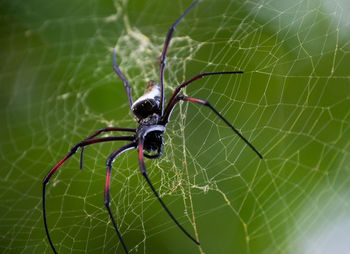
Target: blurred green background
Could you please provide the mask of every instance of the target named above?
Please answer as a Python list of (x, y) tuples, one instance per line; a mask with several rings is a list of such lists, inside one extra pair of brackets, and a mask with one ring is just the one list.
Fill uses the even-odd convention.
[[(139, 173), (136, 151), (129, 151), (116, 160), (112, 177), (112, 208), (130, 253), (350, 253), (350, 247), (350, 22), (350, 4), (347, 0), (256, 1), (202, 0), (178, 26), (169, 50), (165, 78), (167, 96), (181, 83), (200, 72), (234, 70), (245, 70), (245, 75), (206, 78), (198, 81), (184, 91), (186, 95), (207, 99), (254, 144), (264, 157), (261, 161), (234, 133), (206, 108), (182, 103), (174, 110), (165, 138), (164, 154), (160, 159), (146, 162), (152, 181), (171, 210), (188, 231), (199, 239), (201, 247), (194, 245), (174, 224), (162, 209)], [(142, 94), (147, 80), (158, 80), (158, 60), (168, 28), (192, 2), (187, 0), (165, 1), (115, 1), (15, 0), (0, 2), (0, 135), (0, 202), (0, 253), (51, 253), (45, 233), (42, 219), (41, 196), (42, 181), (48, 171), (77, 143), (99, 128), (107, 126), (137, 127), (130, 112), (122, 83), (112, 71), (112, 49), (116, 49), (120, 67), (132, 85), (135, 99)], [(85, 154), (83, 171), (79, 171), (79, 156), (70, 159), (52, 179), (48, 185), (47, 202), (48, 224), (58, 253), (124, 253), (103, 204), (106, 157), (125, 142), (88, 146)]]

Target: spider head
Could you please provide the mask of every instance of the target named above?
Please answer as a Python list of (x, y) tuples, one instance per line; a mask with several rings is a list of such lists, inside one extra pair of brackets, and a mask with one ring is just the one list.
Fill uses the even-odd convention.
[(147, 84), (144, 95), (143, 95), (134, 102), (131, 108), (133, 113), (138, 121), (140, 121), (154, 114), (160, 114), (160, 98), (161, 92), (160, 85), (154, 81), (152, 80), (147, 83)]

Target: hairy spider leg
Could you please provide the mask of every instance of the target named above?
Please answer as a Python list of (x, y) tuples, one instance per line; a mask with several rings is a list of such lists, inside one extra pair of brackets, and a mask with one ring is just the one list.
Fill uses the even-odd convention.
[[(104, 132), (118, 131), (129, 132), (136, 132), (136, 129), (134, 128), (129, 128), (111, 127), (105, 127), (98, 130), (93, 134), (85, 139), (84, 141), (87, 140), (91, 139), (95, 137)], [(80, 168), (82, 171), (83, 167), (83, 156), (85, 148), (86, 147), (81, 147), (80, 165)]]
[(110, 183), (112, 167), (112, 164), (119, 155), (124, 152), (133, 148), (137, 148), (137, 144), (134, 142), (123, 146), (112, 153), (108, 158), (106, 162), (107, 169), (104, 196), (104, 204), (109, 214), (111, 220), (115, 229), (119, 239), (124, 249), (125, 253), (129, 253), (125, 243), (119, 230), (116, 223), (110, 208)]
[(105, 137), (93, 139), (86, 140), (78, 143), (79, 144), (74, 145), (70, 152), (62, 159), (50, 170), (46, 176), (43, 181), (42, 199), (43, 211), (43, 217), (46, 234), (51, 247), (54, 253), (58, 254), (57, 253), (56, 249), (55, 249), (48, 230), (46, 215), (46, 199), (45, 201), (46, 193), (46, 186), (49, 181), (51, 178), (55, 173), (62, 165), (64, 163), (73, 155), (75, 154), (80, 147), (82, 147), (98, 143), (100, 143), (112, 141), (132, 141), (134, 140), (134, 136), (113, 136), (111, 137)]
[(233, 71), (231, 72), (219, 72), (205, 73), (199, 74), (178, 86), (172, 95), (166, 108), (163, 117), (162, 115), (161, 123), (165, 125), (168, 123), (171, 113), (173, 109), (180, 100), (194, 102), (208, 107), (228, 125), (246, 144), (258, 155), (261, 160), (263, 157), (253, 145), (234, 127), (228, 120), (211, 105), (208, 101), (191, 97), (189, 97), (182, 95), (178, 95), (181, 89), (185, 87), (194, 81), (205, 76), (213, 75), (226, 74), (242, 74), (242, 71)]
[(143, 147), (144, 137), (139, 137), (138, 142), (138, 150), (139, 164), (141, 172), (143, 176), (152, 190), (152, 191), (164, 209), (175, 223), (182, 231), (185, 235), (191, 239), (192, 241), (198, 245), (200, 245), (200, 243), (184, 229), (167, 207), (163, 201), (160, 197), (158, 193), (155, 189), (148, 176), (148, 172), (146, 168), (144, 160)]
[(165, 41), (164, 46), (160, 59), (160, 79), (161, 93), (161, 97), (160, 106), (161, 114), (163, 114), (163, 106), (165, 98), (164, 93), (164, 72), (166, 64), (166, 56), (169, 44), (176, 27), (178, 24), (189, 11), (200, 2), (198, 0), (194, 2), (193, 2), (189, 8), (176, 20), (170, 28), (167, 34), (166, 40)]
[(130, 107), (131, 108), (133, 104), (132, 95), (132, 90), (131, 86), (130, 86), (128, 81), (121, 71), (118, 65), (117, 66), (116, 53), (114, 49), (113, 52), (113, 68), (115, 72), (119, 77), (122, 81), (124, 85), (125, 90), (127, 95)]

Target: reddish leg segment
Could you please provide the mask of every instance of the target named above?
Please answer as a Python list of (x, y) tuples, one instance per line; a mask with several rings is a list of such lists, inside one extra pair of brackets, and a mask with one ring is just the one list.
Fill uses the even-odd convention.
[(202, 73), (195, 76), (178, 86), (173, 93), (166, 107), (163, 115), (161, 120), (163, 124), (167, 124), (172, 110), (176, 104), (177, 102), (176, 100), (177, 96), (182, 89), (183, 88), (195, 81), (203, 77), (208, 76), (215, 75), (234, 74), (243, 74), (243, 71), (226, 71), (224, 72), (218, 72)]
[[(261, 159), (263, 159), (263, 157), (251, 143), (234, 127), (226, 118), (211, 105), (208, 101), (196, 98), (184, 96), (185, 95), (178, 95), (172, 102), (172, 104), (169, 103), (171, 107), (169, 112), (171, 112), (174, 107), (177, 103), (177, 102), (181, 100), (185, 101), (194, 102), (208, 107), (218, 116), (238, 135), (259, 157)], [(167, 116), (170, 117), (170, 116), (171, 115)]]
[(113, 136), (111, 137), (105, 137), (93, 139), (86, 140), (79, 143), (74, 146), (69, 153), (52, 168), (48, 173), (44, 179), (43, 182), (42, 196), (43, 214), (44, 224), (47, 236), (51, 247), (54, 253), (57, 253), (56, 249), (55, 249), (49, 233), (46, 217), (46, 204), (45, 200), (46, 194), (46, 186), (49, 181), (51, 178), (55, 173), (62, 165), (64, 163), (73, 155), (75, 154), (80, 147), (82, 147), (98, 143), (100, 143), (112, 141), (132, 141), (134, 140), (134, 136)]
[(125, 252), (128, 254), (129, 253), (125, 243), (119, 230), (116, 223), (110, 208), (110, 183), (112, 167), (112, 164), (117, 157), (118, 156), (122, 153), (130, 149), (135, 148), (136, 148), (136, 143), (133, 143), (126, 145), (118, 149), (109, 156), (106, 162), (107, 169), (105, 186), (104, 197), (104, 204), (108, 212), (116, 232)]

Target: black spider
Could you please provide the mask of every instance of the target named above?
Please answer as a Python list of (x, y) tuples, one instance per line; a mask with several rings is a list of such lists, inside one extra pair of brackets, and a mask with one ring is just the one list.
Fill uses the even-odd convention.
[[(165, 102), (163, 80), (166, 55), (169, 44), (176, 26), (182, 19), (200, 0), (197, 0), (176, 20), (169, 30), (166, 38), (163, 51), (160, 58), (160, 85), (154, 81), (148, 81), (145, 94), (133, 103), (131, 89), (128, 81), (119, 68), (116, 62), (116, 55), (113, 51), (113, 69), (123, 82), (127, 95), (131, 110), (138, 123), (138, 128), (129, 128), (109, 127), (103, 128), (97, 131), (92, 135), (74, 146), (69, 153), (50, 170), (43, 181), (43, 189), (42, 193), (43, 197), (43, 216), (46, 233), (51, 247), (54, 253), (57, 253), (50, 236), (47, 224), (46, 216), (45, 199), (46, 185), (60, 166), (81, 148), (81, 152), (80, 169), (83, 165), (83, 157), (84, 147), (93, 144), (114, 141), (130, 141), (130, 143), (121, 147), (112, 153), (108, 158), (106, 162), (107, 170), (104, 195), (104, 203), (119, 239), (126, 253), (129, 253), (116, 224), (110, 208), (110, 183), (112, 164), (118, 155), (132, 148), (138, 149), (138, 156), (140, 169), (143, 176), (164, 209), (179, 228), (195, 243), (199, 245), (200, 243), (186, 231), (174, 217), (160, 197), (150, 181), (144, 161), (144, 156), (151, 159), (159, 158), (162, 155), (163, 139), (162, 135), (165, 133), (167, 124), (173, 109), (179, 101), (185, 101), (194, 102), (208, 107), (219, 117), (262, 159), (262, 156), (249, 141), (243, 137), (241, 133), (226, 120), (208, 101), (179, 94), (180, 90), (196, 80), (206, 76), (228, 74), (242, 74), (244, 71), (233, 71), (202, 73), (195, 76), (178, 86), (173, 93), (168, 103), (165, 108), (163, 106)], [(134, 135), (124, 136), (113, 136), (96, 138), (100, 133), (113, 131), (130, 132)]]

